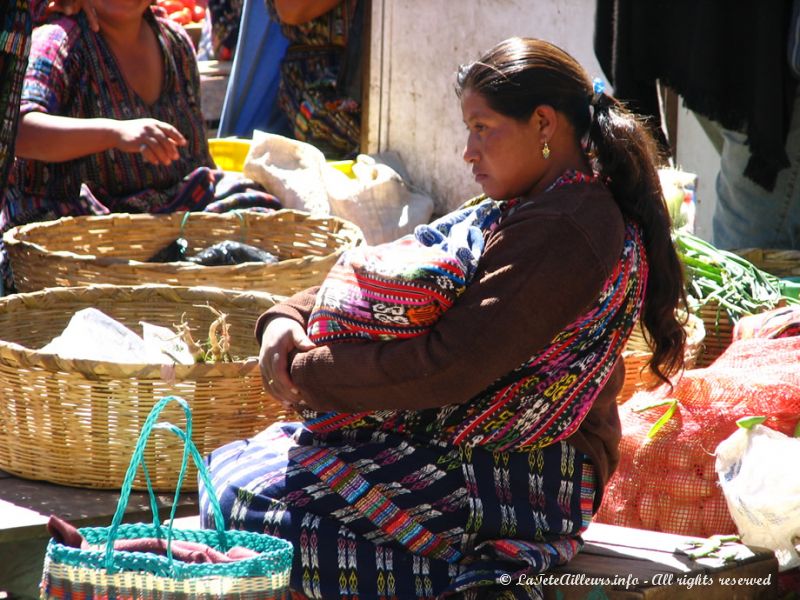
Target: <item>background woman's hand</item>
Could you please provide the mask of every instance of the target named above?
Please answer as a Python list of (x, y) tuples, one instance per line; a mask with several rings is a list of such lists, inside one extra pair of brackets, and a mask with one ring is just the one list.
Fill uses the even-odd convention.
[(317, 346), (310, 340), (301, 324), (289, 318), (280, 317), (273, 320), (268, 324), (263, 334), (259, 359), (260, 370), (265, 390), (287, 407), (299, 412), (305, 402), (291, 380), (289, 372), (289, 355), (295, 351), (308, 351)]
[(96, 11), (93, 4), (94, 0), (55, 0), (47, 2), (47, 12), (60, 12), (69, 15), (74, 15), (82, 10), (85, 14), (91, 29), (96, 32), (99, 31), (99, 23)]
[(167, 165), (180, 157), (178, 148), (187, 144), (186, 139), (176, 128), (169, 124), (152, 118), (137, 119), (117, 121), (115, 126), (119, 139), (116, 147), (123, 151), (134, 153), (141, 153), (144, 159), (149, 163)]

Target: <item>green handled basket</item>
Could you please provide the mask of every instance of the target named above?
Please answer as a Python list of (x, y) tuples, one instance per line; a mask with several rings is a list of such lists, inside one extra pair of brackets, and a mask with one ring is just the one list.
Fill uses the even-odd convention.
[[(139, 600), (203, 599), (228, 600), (247, 598), (270, 599), (286, 599), (290, 598), (289, 581), (293, 551), (291, 543), (269, 535), (251, 532), (224, 530), (222, 513), (202, 457), (191, 440), (191, 413), (187, 401), (170, 395), (161, 399), (153, 408), (144, 424), (121, 489), (119, 502), (110, 527), (87, 527), (78, 530), (93, 549), (82, 549), (66, 546), (53, 540), (49, 541), (44, 562), (41, 595), (44, 600), (60, 600), (70, 598), (135, 598)], [(167, 429), (180, 437), (184, 444), (182, 463), (168, 526), (164, 528), (160, 523), (156, 501), (144, 461), (144, 449), (153, 429)], [(207, 489), (217, 530), (181, 530), (173, 527), (181, 486), (187, 470), (190, 454)], [(216, 563), (187, 563), (176, 560), (172, 557), (171, 543), (178, 540), (204, 544), (223, 553), (235, 546), (258, 552), (257, 556), (232, 562)], [(154, 519), (152, 524), (121, 524), (136, 473), (140, 463), (145, 473)], [(114, 543), (117, 539), (155, 538), (166, 540), (167, 556), (146, 552), (133, 552), (114, 550)], [(185, 432), (171, 424), (156, 422), (163, 408), (171, 402), (178, 402), (186, 415)]]

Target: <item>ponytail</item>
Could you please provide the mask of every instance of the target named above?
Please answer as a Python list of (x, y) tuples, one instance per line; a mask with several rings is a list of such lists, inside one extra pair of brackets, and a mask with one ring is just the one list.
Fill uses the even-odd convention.
[(593, 95), (590, 101), (593, 113), (588, 131), (587, 150), (624, 215), (638, 222), (642, 228), (650, 275), (648, 279), (641, 319), (646, 338), (653, 352), (648, 366), (657, 377), (668, 383), (668, 377), (684, 367), (684, 347), (686, 336), (683, 325), (676, 316), (676, 309), (687, 306), (682, 267), (670, 236), (671, 221), (664, 201), (656, 166), (659, 161), (657, 145), (645, 124), (614, 98), (601, 92)]

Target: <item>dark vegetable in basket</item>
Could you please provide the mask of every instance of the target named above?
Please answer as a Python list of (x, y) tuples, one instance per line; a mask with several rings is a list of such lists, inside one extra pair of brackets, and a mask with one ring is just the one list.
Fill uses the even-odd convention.
[(150, 257), (146, 262), (154, 262), (163, 263), (181, 261), (186, 260), (185, 254), (188, 244), (185, 238), (179, 237)]
[(272, 254), (259, 248), (231, 240), (227, 240), (213, 245), (186, 259), (186, 260), (207, 266), (233, 265), (248, 262), (259, 262), (269, 264), (277, 263), (280, 260)]

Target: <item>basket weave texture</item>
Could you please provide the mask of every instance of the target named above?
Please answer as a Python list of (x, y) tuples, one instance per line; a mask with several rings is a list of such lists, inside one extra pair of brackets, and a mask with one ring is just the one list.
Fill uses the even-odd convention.
[[(231, 289), (263, 291), (280, 295), (290, 295), (305, 288), (320, 284), (343, 250), (364, 243), (363, 233), (355, 224), (340, 218), (312, 216), (305, 212), (286, 209), (267, 214), (248, 211), (222, 214), (191, 212), (183, 223), (185, 212), (162, 215), (117, 213), (103, 216), (64, 217), (58, 220), (21, 225), (6, 232), (3, 238), (10, 260), (17, 289), (21, 292), (35, 291), (49, 287), (84, 286), (96, 284), (133, 285), (162, 283), (180, 286), (212, 286)], [(153, 263), (145, 261), (181, 235), (188, 241), (187, 255), (191, 255), (213, 244), (226, 240), (238, 241), (261, 248), (277, 256), (281, 261), (271, 264), (250, 262), (229, 266), (204, 266), (189, 262)]]
[[(623, 386), (617, 396), (617, 402), (621, 404), (631, 398), (635, 392), (652, 388), (662, 383), (648, 368), (648, 361), (653, 357), (645, 338), (640, 322), (634, 328), (623, 352), (625, 368), (625, 378)], [(705, 336), (705, 329), (703, 321), (699, 317), (690, 314), (684, 328), (686, 332), (686, 343), (684, 351), (684, 363), (687, 370), (695, 367), (703, 349), (703, 343)]]
[(704, 323), (706, 334), (702, 350), (697, 362), (697, 367), (706, 367), (713, 363), (732, 343), (734, 325), (725, 309), (716, 302), (712, 301), (700, 307), (697, 313)]
[[(99, 285), (80, 288), (58, 288), (0, 298), (0, 468), (19, 476), (73, 486), (118, 489), (128, 466), (130, 449), (153, 405), (164, 396), (179, 395), (188, 400), (194, 414), (194, 441), (204, 454), (227, 442), (251, 436), (276, 421), (297, 418), (263, 390), (257, 358), (258, 348), (252, 331), (257, 317), (277, 301), (272, 295), (197, 287)], [(136, 331), (140, 320), (170, 328), (184, 313), (196, 339), (205, 339), (213, 316), (206, 303), (229, 316), (232, 356), (241, 358), (233, 362), (186, 365), (126, 364), (103, 361), (69, 359), (36, 350), (61, 333), (74, 313), (91, 305)], [(156, 490), (174, 490), (183, 447), (173, 436), (153, 436), (144, 457)], [(167, 409), (165, 417), (180, 418), (179, 408)], [(141, 475), (134, 484), (137, 490), (147, 488)], [(187, 477), (187, 489), (194, 484), (196, 472)]]
[(761, 270), (779, 277), (800, 277), (800, 250), (778, 249), (750, 248), (737, 250), (735, 252), (753, 264)]

